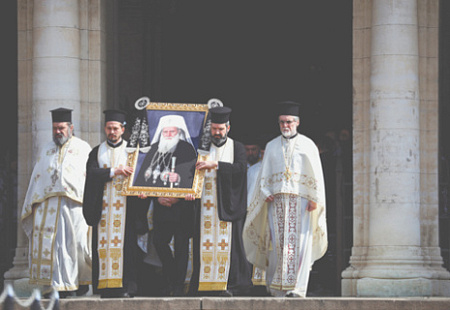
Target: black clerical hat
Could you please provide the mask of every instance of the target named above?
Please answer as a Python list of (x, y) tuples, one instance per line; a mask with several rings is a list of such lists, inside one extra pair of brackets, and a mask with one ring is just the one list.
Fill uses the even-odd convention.
[(209, 109), (209, 110), (211, 117), (211, 121), (212, 123), (221, 124), (227, 123), (229, 121), (229, 117), (232, 110), (231, 108), (227, 107), (217, 107)]
[(112, 121), (118, 122), (124, 125), (125, 125), (126, 121), (126, 112), (120, 110), (116, 110), (110, 109), (112, 110), (106, 110), (104, 111), (105, 117), (105, 123)]
[(62, 108), (58, 108), (50, 111), (52, 114), (52, 122), (56, 123), (63, 122), (72, 122), (71, 117), (71, 115), (72, 109)]
[(299, 116), (301, 104), (293, 101), (285, 101), (277, 103), (278, 113), (278, 115), (284, 115)]

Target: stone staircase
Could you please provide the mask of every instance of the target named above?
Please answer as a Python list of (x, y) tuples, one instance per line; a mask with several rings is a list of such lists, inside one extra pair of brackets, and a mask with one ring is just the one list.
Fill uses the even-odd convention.
[[(433, 297), (431, 298), (415, 297), (407, 298), (353, 298), (335, 297), (309, 298), (282, 298), (262, 297), (258, 298), (240, 297), (231, 297), (169, 298), (138, 297), (126, 299), (102, 299), (94, 297), (80, 297), (76, 298), (63, 299), (59, 301), (59, 309), (64, 310), (86, 310), (101, 309), (110, 310), (129, 309), (138, 310), (142, 309), (163, 310), (183, 309), (190, 310), (213, 310), (217, 309), (226, 310), (230, 309), (247, 310), (293, 310), (297, 309), (306, 310), (310, 309), (319, 310), (357, 310), (372, 309), (388, 310), (392, 309), (401, 310), (450, 310), (450, 298)], [(44, 299), (41, 306), (46, 308), (49, 301)]]

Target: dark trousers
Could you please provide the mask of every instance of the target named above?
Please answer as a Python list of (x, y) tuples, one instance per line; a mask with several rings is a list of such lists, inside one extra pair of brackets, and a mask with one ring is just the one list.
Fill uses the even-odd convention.
[[(158, 255), (162, 263), (162, 272), (167, 281), (169, 286), (169, 290), (173, 292), (173, 295), (183, 295), (184, 285), (186, 276), (189, 257), (189, 234), (183, 224), (175, 221), (155, 222), (154, 225), (154, 232), (153, 241)], [(172, 251), (169, 245), (173, 236), (174, 240), (174, 251)]]

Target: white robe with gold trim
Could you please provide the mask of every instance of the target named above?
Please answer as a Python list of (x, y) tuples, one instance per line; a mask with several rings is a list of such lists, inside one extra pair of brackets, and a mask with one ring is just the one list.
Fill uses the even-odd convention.
[[(255, 189), (248, 207), (248, 211), (243, 234), (244, 244), (248, 260), (257, 267), (266, 271), (267, 283), (273, 295), (278, 296), (283, 296), (288, 292), (292, 292), (301, 296), (306, 296), (306, 290), (309, 277), (309, 272), (315, 260), (323, 256), (327, 248), (327, 233), (325, 213), (325, 192), (322, 168), (318, 149), (312, 140), (299, 134), (289, 141), (291, 148), (287, 149), (284, 138), (280, 136), (269, 142), (266, 147), (261, 169), (256, 182)], [(311, 212), (306, 211), (307, 201), (313, 201), (317, 203), (317, 209)], [(265, 201), (270, 194), (276, 197), (272, 204)], [(290, 153), (285, 159), (283, 148)]]
[(60, 148), (53, 141), (45, 146), (38, 157), (32, 174), (21, 214), (22, 226), (30, 241), (30, 283), (44, 286), (44, 290), (48, 290), (50, 286), (59, 291), (70, 291), (78, 289), (78, 285), (91, 283), (91, 253), (90, 230), (82, 214), (82, 205), (87, 158), (91, 148), (88, 143), (76, 137), (72, 137)]

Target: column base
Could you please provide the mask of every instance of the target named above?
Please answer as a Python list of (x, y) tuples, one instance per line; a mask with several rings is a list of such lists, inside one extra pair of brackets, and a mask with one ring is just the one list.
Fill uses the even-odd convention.
[(29, 277), (29, 273), (28, 252), (28, 247), (17, 247), (15, 251), (15, 256), (13, 260), (13, 267), (4, 274), (5, 283), (10, 283), (17, 279), (25, 278)]
[(30, 284), (29, 282), (29, 278), (21, 278), (23, 279), (9, 280), (5, 280), (5, 284), (11, 284), (13, 288), (15, 296), (21, 298), (21, 297), (26, 298), (30, 297), (32, 294), (34, 290), (39, 290), (41, 294), (41, 296), (43, 295), (42, 286), (34, 285)]
[(39, 289), (38, 286), (34, 286), (29, 284), (29, 274), (28, 251), (28, 247), (17, 247), (15, 252), (15, 256), (13, 262), (13, 267), (4, 274), (4, 285), (10, 284), (14, 290), (14, 294), (18, 297), (30, 297), (34, 289)]
[(450, 280), (433, 280), (421, 278), (413, 279), (382, 279), (364, 278), (356, 281), (356, 289), (358, 297), (417, 297), (446, 296), (450, 296)]
[(450, 280), (446, 279), (427, 279), (423, 278), (405, 279), (386, 279), (363, 278), (359, 279), (342, 279), (342, 297), (438, 297), (450, 297)]

